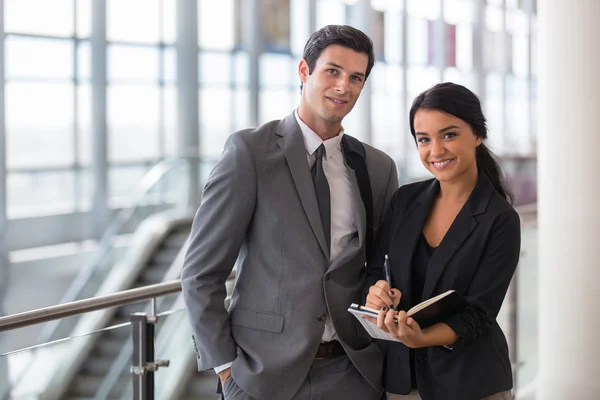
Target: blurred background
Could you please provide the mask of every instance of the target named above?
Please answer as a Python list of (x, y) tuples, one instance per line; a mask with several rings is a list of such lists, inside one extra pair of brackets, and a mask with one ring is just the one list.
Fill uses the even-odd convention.
[[(355, 108), (344, 122), (346, 132), (387, 152), (398, 165), (400, 184), (426, 177), (408, 127), (408, 110), (415, 96), (437, 82), (452, 81), (467, 86), (481, 98), (490, 131), (489, 147), (504, 161), (523, 220), (523, 252), (518, 273), (499, 319), (510, 340), (518, 388), (525, 393), (536, 374), (537, 225), (536, 147), (536, 0), (40, 0), (4, 0), (2, 6), (4, 35), (2, 61), (5, 84), (0, 90), (4, 123), (0, 128), (0, 142), (6, 149), (0, 156), (0, 211), (0, 254), (8, 258), (0, 267), (2, 308), (5, 315), (101, 294), (103, 282), (139, 242), (138, 235), (157, 214), (176, 213), (164, 235), (176, 243), (167, 264), (172, 265), (184, 241), (204, 181), (231, 132), (287, 116), (300, 102), (297, 66), (310, 33), (328, 24), (350, 24), (366, 32), (375, 44), (376, 64)], [(2, 334), (4, 353), (60, 337), (53, 329), (33, 327)], [(117, 286), (113, 290), (159, 282), (167, 276), (163, 273)], [(13, 382), (21, 380), (21, 354), (11, 357)], [(64, 338), (71, 327), (62, 329)]]

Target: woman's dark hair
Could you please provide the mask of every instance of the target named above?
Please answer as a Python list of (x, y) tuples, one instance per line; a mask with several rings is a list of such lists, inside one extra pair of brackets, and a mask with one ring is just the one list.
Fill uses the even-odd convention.
[[(313, 33), (309, 38), (304, 48), (303, 57), (307, 62), (309, 70), (309, 76), (313, 71), (317, 60), (324, 49), (331, 45), (339, 45), (367, 55), (368, 59), (367, 69), (365, 73), (365, 82), (368, 77), (374, 64), (375, 59), (372, 40), (363, 32), (353, 27), (346, 25), (327, 25)], [(302, 90), (302, 82), (300, 87)]]
[(411, 133), (416, 140), (414, 125), (415, 114), (420, 109), (426, 109), (437, 110), (463, 120), (470, 125), (475, 135), (483, 141), (476, 149), (476, 159), (478, 170), (486, 174), (497, 191), (512, 204), (514, 197), (499, 162), (496, 157), (485, 145), (483, 140), (487, 139), (487, 130), (486, 119), (483, 113), (479, 99), (475, 94), (465, 87), (451, 82), (438, 84), (417, 96), (413, 102), (409, 115)]

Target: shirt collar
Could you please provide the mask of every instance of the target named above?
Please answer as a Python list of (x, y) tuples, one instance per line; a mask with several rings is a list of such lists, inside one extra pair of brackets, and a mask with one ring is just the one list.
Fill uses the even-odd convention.
[(295, 110), (294, 114), (302, 132), (306, 151), (312, 155), (322, 143), (324, 144), (326, 152), (325, 159), (329, 158), (336, 150), (341, 149), (341, 143), (344, 133), (343, 127), (340, 131), (339, 134), (334, 137), (324, 141), (306, 124), (299, 117), (297, 110)]

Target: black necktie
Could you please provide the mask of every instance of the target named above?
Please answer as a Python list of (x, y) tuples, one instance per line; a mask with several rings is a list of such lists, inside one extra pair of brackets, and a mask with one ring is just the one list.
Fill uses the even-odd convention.
[(325, 154), (325, 149), (322, 143), (315, 152), (316, 160), (311, 169), (311, 172), (321, 219), (325, 235), (328, 250), (330, 250), (331, 234), (330, 235), (331, 227), (331, 221), (330, 190), (328, 182), (323, 169), (323, 158)]

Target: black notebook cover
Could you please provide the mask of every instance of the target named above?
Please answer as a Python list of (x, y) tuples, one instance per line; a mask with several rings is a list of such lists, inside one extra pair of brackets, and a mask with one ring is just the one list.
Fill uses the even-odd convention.
[(441, 321), (451, 315), (464, 310), (468, 304), (464, 298), (457, 292), (452, 290), (445, 293), (443, 297), (440, 298), (418, 311), (411, 313), (412, 308), (408, 313), (419, 325), (422, 328), (426, 327)]

